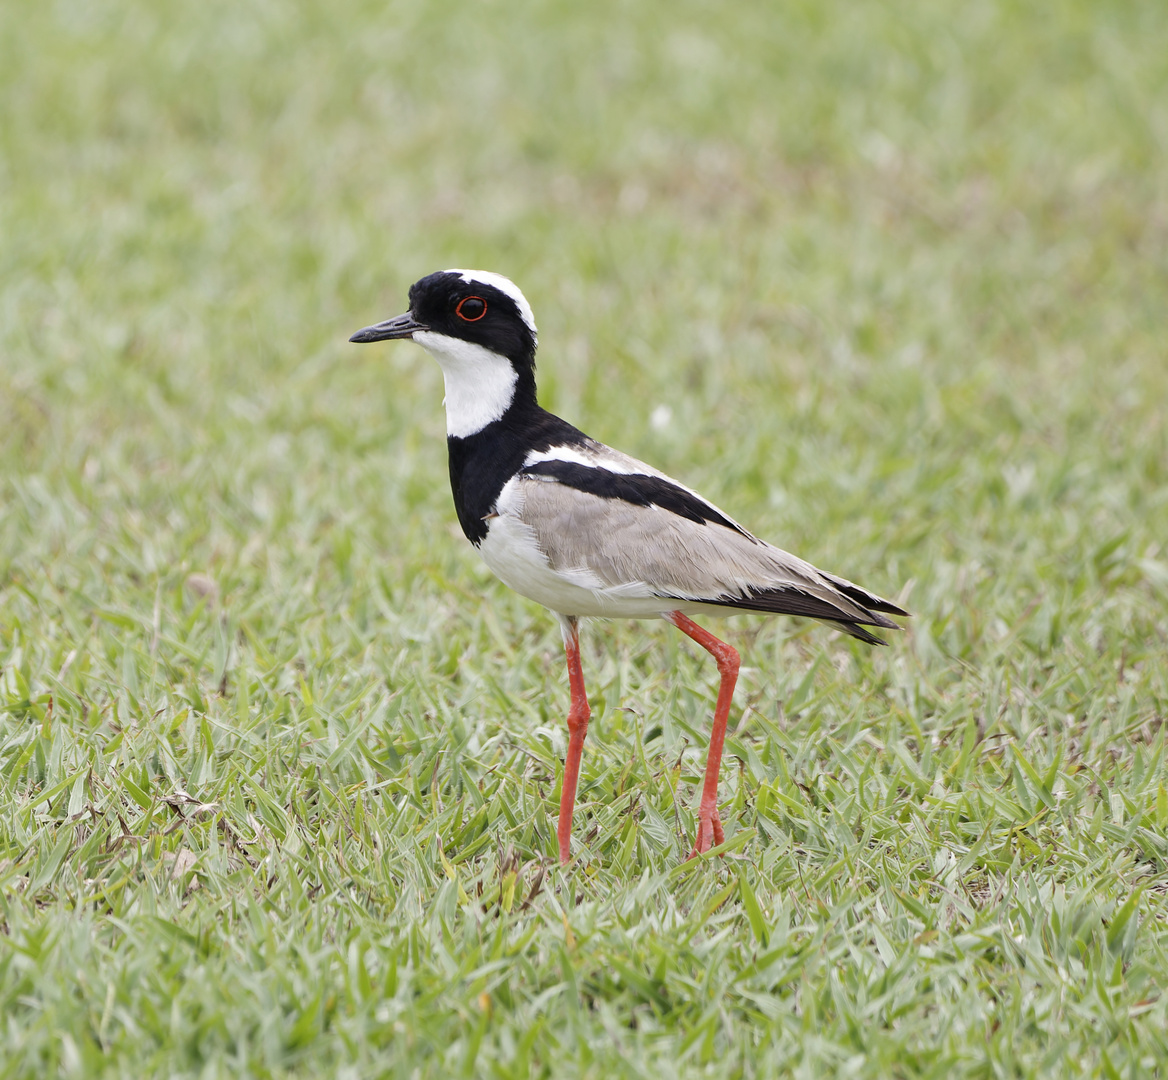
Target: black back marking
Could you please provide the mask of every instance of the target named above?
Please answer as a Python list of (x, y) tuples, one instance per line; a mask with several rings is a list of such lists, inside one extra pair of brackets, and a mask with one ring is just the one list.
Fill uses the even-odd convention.
[(665, 478), (646, 474), (629, 474), (612, 472), (599, 464), (595, 467), (579, 463), (552, 459), (533, 463), (522, 470), (524, 475), (549, 477), (564, 485), (605, 499), (619, 499), (638, 506), (656, 506), (699, 524), (714, 523), (733, 530), (752, 540), (752, 536), (701, 498)]

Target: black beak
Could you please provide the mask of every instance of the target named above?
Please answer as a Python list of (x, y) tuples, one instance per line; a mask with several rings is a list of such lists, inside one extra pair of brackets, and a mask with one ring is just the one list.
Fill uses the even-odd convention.
[(416, 321), (411, 313), (407, 313), (364, 328), (351, 335), (349, 341), (357, 343), (370, 343), (385, 340), (411, 338), (415, 332), (429, 330), (427, 326)]

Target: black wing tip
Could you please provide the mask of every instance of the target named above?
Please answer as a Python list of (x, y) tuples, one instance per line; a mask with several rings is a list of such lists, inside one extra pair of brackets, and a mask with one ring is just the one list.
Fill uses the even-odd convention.
[[(876, 595), (845, 579), (820, 571), (821, 576), (853, 602), (869, 612), (881, 612), (906, 618), (911, 618), (912, 614), (890, 601)], [(900, 628), (893, 624), (879, 623), (890, 628)]]
[(880, 599), (878, 603), (870, 603), (862, 605), (869, 610), (876, 612), (881, 612), (905, 618), (912, 618), (912, 613), (887, 600)]
[(741, 596), (726, 596), (713, 599), (703, 599), (698, 602), (743, 611), (752, 611), (768, 614), (785, 614), (812, 618), (833, 624), (849, 635), (867, 644), (884, 646), (889, 642), (867, 631), (863, 626), (873, 626), (881, 629), (898, 630), (903, 629), (885, 615), (860, 604), (865, 617), (856, 617), (818, 597), (812, 596), (797, 589), (774, 589), (747, 593)]

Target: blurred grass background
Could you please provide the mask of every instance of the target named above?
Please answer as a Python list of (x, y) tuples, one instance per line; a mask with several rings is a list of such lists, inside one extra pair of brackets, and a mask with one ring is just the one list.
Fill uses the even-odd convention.
[[(1164, 1060), (1168, 819), (1163, 722), (1168, 694), (1168, 355), (1168, 8), (1132, 2), (665, 4), (86, 3), (15, 0), (0, 8), (0, 994), (6, 1028), (0, 1075), (159, 1076), (1142, 1075)], [(917, 614), (888, 650), (867, 651), (799, 622), (741, 618), (719, 624), (745, 655), (721, 794), (731, 851), (722, 861), (681, 867), (716, 679), (711, 665), (656, 624), (594, 624), (584, 660), (595, 713), (576, 824), (581, 857), (568, 873), (551, 866), (566, 689), (555, 622), (493, 581), (458, 533), (447, 489), (440, 373), (419, 349), (349, 347), (352, 330), (403, 309), (411, 281), (450, 264), (505, 272), (525, 290), (540, 323), (542, 401), (591, 433), (690, 482), (765, 537), (904, 603)]]

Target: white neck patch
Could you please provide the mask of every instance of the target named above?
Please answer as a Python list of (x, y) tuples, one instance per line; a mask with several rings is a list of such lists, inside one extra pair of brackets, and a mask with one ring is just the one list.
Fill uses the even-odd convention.
[(463, 281), (468, 284), (479, 283), (494, 287), (514, 301), (523, 320), (538, 344), (538, 335), (532, 310), (524, 295), (512, 281), (504, 276), (493, 272), (461, 269), (454, 268), (445, 272), (460, 275)]
[(437, 360), (443, 371), (448, 435), (461, 438), (471, 436), (502, 417), (513, 400), (518, 374), (508, 358), (483, 346), (432, 331), (417, 331), (412, 335), (414, 341), (421, 345)]

